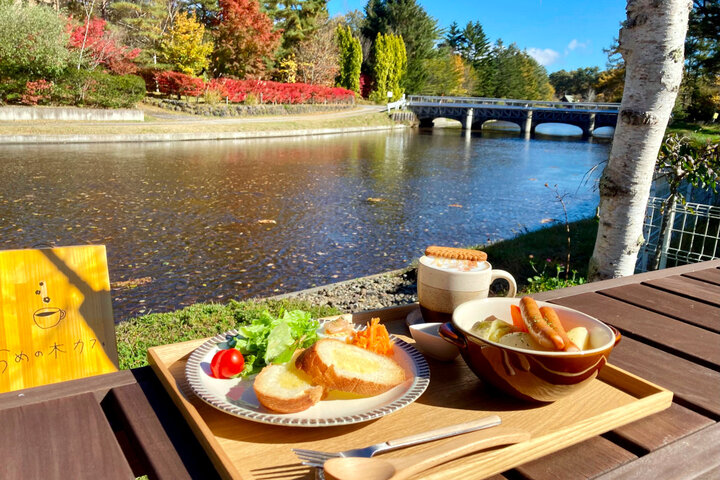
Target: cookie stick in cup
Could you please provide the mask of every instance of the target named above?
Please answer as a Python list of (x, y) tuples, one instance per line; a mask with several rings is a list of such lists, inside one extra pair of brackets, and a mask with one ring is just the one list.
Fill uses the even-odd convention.
[(432, 246), (428, 246), (425, 251), (426, 256), (442, 257), (443, 258), (459, 260), (465, 260), (479, 262), (483, 262), (487, 260), (487, 254), (483, 251), (459, 248), (452, 247)]

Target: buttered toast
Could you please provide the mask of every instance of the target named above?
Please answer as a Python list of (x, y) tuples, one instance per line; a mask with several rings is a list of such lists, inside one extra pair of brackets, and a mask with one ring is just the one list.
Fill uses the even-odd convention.
[(392, 358), (372, 352), (362, 348), (332, 339), (321, 339), (300, 354), (295, 361), (296, 368), (308, 374), (314, 384), (323, 386), (327, 390), (336, 390), (370, 396), (382, 393), (402, 383), (406, 378), (405, 371)]
[(266, 366), (256, 377), (253, 386), (256, 395), (259, 401), (265, 408), (282, 413), (294, 413), (308, 409), (320, 400), (325, 392), (322, 386), (313, 385), (309, 376), (295, 367), (292, 361), (284, 364), (277, 364)]

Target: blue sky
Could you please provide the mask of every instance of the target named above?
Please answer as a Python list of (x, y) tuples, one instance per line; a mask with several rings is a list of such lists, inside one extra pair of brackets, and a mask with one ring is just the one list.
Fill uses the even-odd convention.
[[(447, 28), (454, 21), (463, 26), (469, 21), (479, 21), (489, 39), (494, 43), (499, 37), (506, 44), (515, 43), (522, 49), (526, 50), (551, 72), (563, 69), (572, 70), (582, 67), (597, 66), (604, 70), (607, 57), (601, 49), (609, 47), (619, 31), (621, 21), (625, 19), (626, 0), (418, 0), (430, 16), (434, 17), (441, 28)], [(328, 7), (331, 17), (356, 9), (363, 10), (368, 0), (329, 0)]]

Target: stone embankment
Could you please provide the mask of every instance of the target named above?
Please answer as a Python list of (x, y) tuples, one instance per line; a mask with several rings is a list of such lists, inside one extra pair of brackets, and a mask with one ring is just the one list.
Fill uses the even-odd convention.
[(111, 121), (144, 121), (144, 113), (138, 109), (102, 109), (67, 107), (34, 107), (12, 106), (4, 106), (0, 108), (0, 121), (96, 121), (100, 122)]
[(387, 131), (404, 128), (401, 124), (393, 126), (379, 126), (305, 129), (287, 130), (247, 131), (234, 132), (230, 131), (212, 132), (168, 133), (111, 134), (106, 134), (26, 135), (5, 135), (0, 138), (0, 143), (5, 145), (18, 144), (55, 144), (92, 143), (128, 143), (151, 142), (166, 142), (212, 140), (235, 140), (273, 138), (319, 135), (331, 135), (361, 133), (377, 131)]
[(291, 298), (306, 301), (318, 305), (326, 305), (335, 307), (344, 312), (359, 312), (412, 303), (417, 301), (416, 273), (415, 267), (355, 279), (305, 290), (271, 297), (273, 299)]
[(202, 103), (197, 103), (168, 99), (145, 98), (144, 102), (171, 111), (203, 116), (226, 117), (284, 116), (289, 115), (343, 111), (352, 109), (356, 106), (350, 103), (344, 104), (271, 104), (247, 105), (218, 103), (214, 105)]

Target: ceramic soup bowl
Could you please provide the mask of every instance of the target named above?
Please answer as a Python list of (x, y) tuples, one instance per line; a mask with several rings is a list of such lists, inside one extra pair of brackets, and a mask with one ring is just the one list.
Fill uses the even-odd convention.
[(590, 316), (576, 310), (539, 301), (538, 306), (551, 306), (556, 312), (566, 330), (581, 326), (586, 327), (590, 335), (590, 344), (587, 349), (580, 352), (546, 351), (532, 350), (499, 344), (482, 338), (472, 333), (471, 329), (475, 323), (493, 316), (512, 324), (510, 306), (519, 304), (519, 298), (487, 298), (463, 303), (454, 310), (452, 321), (444, 324), (440, 327), (439, 335), (447, 341), (458, 347), (466, 363), (480, 379), (519, 399), (540, 402), (553, 402), (582, 388), (596, 378), (599, 372), (606, 363), (613, 348), (620, 340), (620, 331)]

